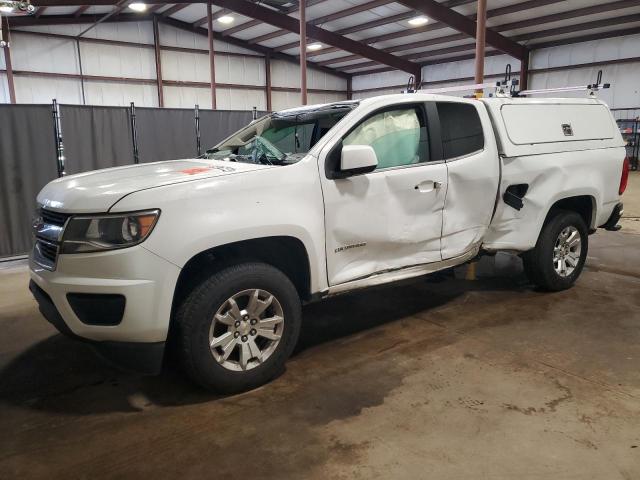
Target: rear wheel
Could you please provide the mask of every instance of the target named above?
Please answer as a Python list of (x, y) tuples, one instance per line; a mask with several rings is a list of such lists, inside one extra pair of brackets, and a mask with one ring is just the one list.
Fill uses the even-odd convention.
[(569, 288), (574, 284), (583, 269), (588, 249), (588, 231), (583, 219), (578, 213), (562, 210), (556, 210), (552, 214), (543, 227), (534, 249), (524, 253), (522, 256), (526, 274), (531, 282), (549, 291), (557, 291)]
[(225, 393), (233, 393), (254, 388), (267, 382), (280, 373), (297, 340), (300, 328), (301, 310), (300, 300), (296, 289), (287, 276), (275, 268), (261, 263), (247, 263), (230, 267), (212, 275), (193, 290), (177, 311), (176, 318), (178, 327), (181, 354), (186, 371), (196, 382), (209, 389)]

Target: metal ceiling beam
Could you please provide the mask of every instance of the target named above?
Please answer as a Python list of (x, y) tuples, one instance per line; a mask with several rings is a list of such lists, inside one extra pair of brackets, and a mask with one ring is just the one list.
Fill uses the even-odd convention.
[[(223, 35), (219, 32), (213, 31), (213, 38), (239, 47), (257, 52), (263, 55), (271, 54), (271, 60), (282, 60), (298, 64), (298, 59), (289, 55), (276, 52), (264, 46), (253, 44), (249, 44), (242, 40), (237, 38)], [(191, 23), (183, 22), (174, 18), (162, 17), (158, 20), (164, 24), (172, 26), (179, 29), (195, 33), (201, 35), (207, 36), (207, 30), (201, 27), (194, 27)], [(312, 62), (307, 62), (308, 67), (333, 75), (348, 79), (349, 74), (330, 68), (317, 65)]]
[(599, 4), (544, 16), (533, 16), (525, 20), (512, 22), (492, 27), (493, 29), (500, 32), (535, 26), (585, 16), (611, 12), (622, 9), (640, 6), (640, 0), (621, 0), (615, 2)]
[[(335, 33), (342, 35), (346, 35), (388, 24), (407, 20), (416, 16), (416, 11), (409, 11), (367, 22), (335, 31)], [(360, 42), (368, 44), (395, 38), (422, 33), (447, 27), (448, 26), (437, 22), (425, 26), (413, 28), (380, 36), (371, 37)], [(475, 2), (477, 0), (448, 0), (442, 4), (450, 8)], [(334, 47), (328, 47), (312, 52), (308, 52), (310, 57), (341, 50)], [(277, 51), (284, 51), (295, 47), (297, 44), (293, 42), (273, 48)], [(552, 0), (555, 1), (566, 1), (564, 0)]]
[[(99, 17), (95, 15), (82, 15), (76, 18), (72, 15), (57, 15), (44, 17), (37, 19), (33, 17), (16, 17), (11, 19), (12, 28), (36, 25), (60, 25), (94, 23)], [(297, 64), (299, 63), (297, 58), (286, 54), (275, 52), (271, 49), (260, 45), (253, 44), (249, 44), (242, 40), (234, 37), (222, 35), (220, 32), (213, 32), (214, 39), (228, 43), (244, 49), (251, 50), (262, 55), (270, 55), (272, 60), (281, 60)], [(190, 23), (184, 22), (174, 18), (165, 17), (160, 13), (158, 20), (162, 23), (172, 26), (179, 29), (202, 35), (207, 36), (207, 29), (200, 27), (195, 27)], [(149, 15), (131, 14), (127, 13), (114, 17), (109, 18), (104, 22), (136, 22), (148, 20), (152, 20), (153, 16)], [(344, 72), (330, 68), (318, 65), (313, 62), (307, 62), (308, 67), (332, 75), (347, 79), (351, 76)]]
[(167, 5), (164, 4), (154, 4), (156, 5), (152, 5), (147, 11), (150, 13), (156, 12), (158, 10)]
[[(14, 27), (21, 27), (39, 25), (60, 25), (83, 24), (93, 23), (99, 20), (101, 16), (94, 14), (86, 14), (75, 17), (73, 13), (69, 15), (61, 15), (43, 16), (38, 19), (34, 17), (25, 16), (21, 17), (14, 17), (11, 22)], [(104, 20), (107, 22), (138, 22), (152, 19), (151, 15), (143, 15), (131, 13), (126, 13)]]
[(90, 5), (84, 5), (80, 7), (73, 13), (73, 16), (76, 18), (80, 16), (89, 8), (90, 8)]
[[(422, 63), (420, 64), (423, 66), (433, 65), (473, 59), (475, 58), (475, 52), (470, 54), (462, 55), (438, 59)], [(394, 70), (386, 66), (372, 70), (367, 70), (360, 72), (354, 72), (350, 75), (353, 77), (364, 75), (368, 75), (376, 73), (381, 73), (386, 72)], [(504, 54), (503, 52), (495, 50), (487, 50), (485, 53), (485, 57), (495, 56)], [(443, 80), (444, 83), (448, 80)]]
[(35, 14), (35, 18), (39, 18), (47, 9), (49, 7), (40, 7), (36, 10)]
[(531, 50), (535, 50), (557, 46), (586, 42), (631, 35), (640, 34), (640, 27), (634, 27), (625, 29), (603, 32), (565, 39), (557, 40), (546, 42), (538, 43), (531, 46)]
[[(252, 20), (228, 29), (221, 31), (225, 35), (232, 35), (239, 32), (247, 29), (261, 24), (261, 22), (257, 20)], [(307, 0), (307, 8), (317, 4), (324, 2), (328, 0)], [(297, 11), (298, 9), (297, 4), (282, 11), (285, 14), (289, 14)]]
[[(402, 30), (361, 40), (364, 43), (370, 44), (438, 30), (450, 27), (442, 22), (436, 22), (420, 27)], [(491, 18), (527, 10), (566, 1), (567, 0), (529, 0), (522, 3), (497, 8), (487, 11), (487, 18)], [(411, 11), (401, 14), (339, 30), (335, 32), (344, 35), (407, 19), (414, 16), (416, 13)], [(477, 0), (451, 0), (441, 3), (445, 6), (452, 8), (462, 5), (475, 2)], [(311, 57), (339, 51), (339, 49), (331, 47), (310, 52), (308, 56)], [(274, 47), (276, 51), (283, 51), (295, 47), (295, 44)], [(475, 21), (475, 14), (467, 17), (471, 20)]]
[[(415, 16), (415, 12), (409, 11), (388, 17), (358, 25), (353, 27), (347, 27), (334, 32), (340, 35), (347, 35), (361, 30), (365, 30), (379, 26), (397, 22), (411, 18)], [(335, 47), (328, 47), (313, 52), (309, 52), (310, 56), (316, 56), (341, 50)], [(284, 51), (297, 47), (297, 42), (289, 42), (289, 43), (274, 47), (274, 50), (279, 51)], [(370, 39), (361, 40), (362, 43), (366, 43)], [(414, 29), (416, 33), (421, 33), (419, 29)]]
[[(573, 25), (549, 29), (519, 35), (511, 38), (520, 41), (528, 41), (552, 36), (591, 30), (604, 27), (629, 23), (640, 22), (640, 14), (635, 14)], [(555, 46), (626, 35), (640, 33), (640, 27), (594, 34), (578, 37), (529, 45), (529, 49), (534, 50), (551, 46)], [(423, 59), (456, 52), (470, 51), (474, 49), (474, 43), (424, 52), (417, 52), (410, 55), (415, 59)], [(345, 66), (341, 69), (348, 72), (358, 69), (376, 66), (375, 62), (368, 62)], [(474, 54), (462, 57), (438, 59), (437, 63), (443, 63), (474, 58)], [(351, 73), (355, 75), (369, 74), (373, 72), (386, 71), (390, 69), (378, 69)], [(431, 65), (432, 61), (422, 61), (421, 65)]]
[[(460, 45), (422, 52), (413, 53), (416, 59), (422, 59), (453, 53), (465, 52), (475, 49), (475, 43), (470, 43), (468, 44)], [(380, 65), (376, 62), (370, 61), (363, 63), (356, 63), (345, 66), (341, 68), (346, 71)], [(324, 62), (320, 62), (323, 66), (325, 67)]]
[[(358, 42), (313, 25), (307, 25), (307, 35), (314, 39), (379, 62), (407, 72), (413, 73), (417, 72), (417, 66), (411, 62), (399, 58), (395, 56), (378, 50)], [(299, 34), (300, 30), (299, 22), (294, 18), (274, 11), (256, 4), (250, 3), (244, 0), (215, 0), (215, 4), (221, 7), (230, 9), (240, 14), (251, 17), (277, 27), (288, 30), (293, 33)]]
[[(414, 42), (408, 47), (405, 45), (396, 46), (380, 50), (390, 53), (397, 51), (431, 46), (463, 40), (472, 40), (465, 34), (454, 34), (446, 36), (430, 39), (418, 42)], [(362, 59), (362, 57), (355, 55), (349, 55), (330, 59), (319, 62), (316, 62), (320, 65), (329, 65), (342, 63), (355, 60)], [(409, 60), (416, 59), (415, 54), (411, 54), (400, 57)]]
[[(227, 15), (230, 11), (226, 9), (221, 9), (213, 14), (212, 21), (214, 21), (223, 16)], [(200, 26), (206, 24), (207, 24), (207, 16), (205, 16), (191, 23), (195, 26)]]
[[(409, 8), (422, 12), (430, 18), (440, 21), (459, 31), (475, 38), (476, 23), (465, 16), (449, 8), (442, 5), (434, 0), (397, 0), (402, 4)], [(526, 53), (526, 48), (514, 41), (490, 29), (486, 29), (486, 43), (517, 59), (523, 58)]]
[[(353, 6), (349, 8), (327, 15), (310, 20), (308, 23), (316, 26), (325, 23), (349, 16), (354, 15), (358, 13), (389, 4), (394, 2), (396, 0), (374, 0), (367, 3)], [(270, 33), (246, 40), (250, 43), (258, 43), (282, 36), (291, 33), (287, 30), (281, 29)]]
[(224, 35), (232, 35), (241, 31), (257, 26), (261, 24), (261, 22), (257, 20), (251, 20), (242, 24), (220, 31)]
[[(50, 6), (80, 6), (88, 4), (92, 6), (117, 5), (119, 0), (38, 0), (37, 3), (39, 7)], [(205, 3), (205, 0), (199, 0), (195, 1), (191, 0), (173, 0), (169, 1), (165, 0), (145, 0), (145, 4), (185, 4), (187, 5), (193, 3)]]
[(164, 17), (168, 17), (189, 6), (189, 4), (177, 4), (172, 7), (168, 9), (160, 14)]
[(94, 28), (101, 23), (110, 18), (114, 16), (119, 14), (123, 9), (125, 9), (131, 0), (120, 0), (116, 5), (115, 3), (115, 8), (110, 12), (105, 14), (99, 18), (91, 25), (78, 34), (77, 37), (78, 38), (82, 37), (83, 35)]
[[(511, 38), (520, 41), (525, 41), (552, 36), (589, 30), (628, 23), (640, 22), (640, 14), (631, 15), (600, 20), (562, 27), (543, 30), (519, 35)], [(446, 49), (423, 52), (425, 53), (418, 58), (426, 58), (440, 54)], [(458, 46), (461, 50), (465, 48), (469, 50), (473, 48), (473, 44)], [(542, 44), (534, 44), (527, 46), (531, 49), (540, 49)], [(574, 43), (567, 39), (561, 39), (559, 44)], [(607, 34), (607, 31), (602, 34)]]
[[(546, 42), (538, 43), (530, 45), (530, 50), (533, 51), (546, 48), (585, 42), (632, 35), (640, 34), (640, 27), (629, 28), (597, 33)], [(470, 54), (442, 58), (421, 63), (422, 66), (426, 66), (473, 59), (476, 55), (472, 53)], [(381, 73), (394, 70), (388, 67), (383, 67), (373, 70), (368, 70), (361, 72), (354, 72), (352, 76), (368, 75), (376, 73)], [(485, 52), (485, 57), (499, 55), (503, 52), (493, 50)], [(536, 73), (536, 70), (530, 73)]]
[(561, 27), (523, 34), (512, 37), (514, 40), (523, 41), (528, 41), (551, 36), (560, 35), (599, 28), (618, 25), (627, 23), (640, 22), (640, 14), (634, 14), (589, 22)]
[[(629, 8), (640, 5), (640, 0), (620, 0), (620, 1), (604, 4), (595, 5), (578, 9), (552, 14), (546, 16), (530, 18), (525, 20), (508, 23), (491, 27), (494, 31), (501, 32), (542, 25), (560, 21), (567, 19), (596, 14), (609, 12), (622, 9)], [(389, 53), (406, 50), (463, 40), (468, 37), (464, 34), (456, 34), (447, 36), (435, 38), (423, 41), (403, 44), (383, 49), (385, 51)], [(340, 57), (331, 59), (317, 63), (324, 66), (355, 60), (358, 56), (352, 56)], [(424, 52), (417, 52), (401, 57), (409, 60), (413, 60), (424, 57)], [(308, 55), (311, 57), (315, 55)]]
[[(88, 0), (77, 1), (71, 0), (43, 0), (38, 2), (37, 9), (43, 9), (47, 7), (66, 6), (82, 6), (87, 4)], [(96, 0), (92, 1), (92, 5), (114, 5), (118, 0)]]

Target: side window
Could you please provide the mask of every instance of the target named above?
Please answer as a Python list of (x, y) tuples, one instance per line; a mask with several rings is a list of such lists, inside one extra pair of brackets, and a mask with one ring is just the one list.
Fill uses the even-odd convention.
[(378, 161), (378, 169), (415, 164), (429, 161), (429, 153), (426, 124), (422, 110), (418, 108), (405, 108), (390, 110), (375, 114), (365, 120), (343, 139), (342, 145), (370, 145), (376, 153)]
[(484, 146), (484, 136), (480, 119), (476, 108), (471, 104), (451, 102), (437, 102), (437, 108), (440, 121), (443, 153), (444, 160), (465, 155), (481, 150)]

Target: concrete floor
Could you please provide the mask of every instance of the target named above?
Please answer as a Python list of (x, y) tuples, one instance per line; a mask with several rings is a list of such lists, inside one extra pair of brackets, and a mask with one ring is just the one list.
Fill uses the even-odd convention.
[(201, 392), (171, 368), (158, 377), (141, 377), (121, 373), (104, 365), (87, 347), (59, 336), (39, 315), (26, 287), (27, 273), (23, 265), (0, 270), (0, 478), (155, 477), (362, 479), (384, 478), (491, 479), (640, 479), (640, 235), (603, 232), (592, 236), (588, 267), (574, 289), (556, 294), (541, 293), (528, 286), (515, 260), (505, 256), (483, 263), (478, 281), (421, 282), (349, 295), (306, 307), (300, 348), (281, 377), (261, 389), (233, 397), (217, 397)]

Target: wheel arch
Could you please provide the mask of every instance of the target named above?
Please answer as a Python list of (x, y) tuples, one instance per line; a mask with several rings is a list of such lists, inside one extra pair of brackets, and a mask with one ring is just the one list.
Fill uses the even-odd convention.
[(207, 277), (231, 265), (253, 261), (262, 262), (279, 269), (291, 280), (303, 301), (311, 298), (311, 270), (308, 252), (300, 239), (290, 236), (271, 236), (244, 240), (216, 246), (198, 253), (191, 257), (182, 268), (176, 284), (172, 306), (172, 317), (175, 310), (193, 288)]
[(583, 195), (575, 195), (557, 199), (550, 207), (544, 220), (543, 225), (546, 224), (554, 213), (559, 210), (566, 210), (578, 213), (584, 220), (588, 230), (592, 231), (595, 227), (597, 215), (597, 203), (596, 199), (593, 195), (585, 194)]

